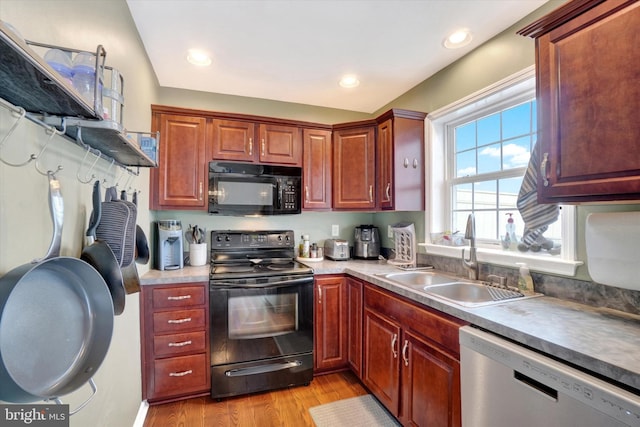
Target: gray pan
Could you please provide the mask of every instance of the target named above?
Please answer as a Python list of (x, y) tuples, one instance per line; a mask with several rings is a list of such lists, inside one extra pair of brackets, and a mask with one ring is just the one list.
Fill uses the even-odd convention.
[[(121, 267), (121, 270), (124, 283), (124, 287), (127, 294), (131, 294), (133, 293), (140, 292), (140, 282), (135, 260), (134, 258), (128, 266)], [(123, 190), (121, 193), (121, 200), (126, 202), (126, 191)], [(134, 192), (134, 204), (137, 212), (137, 206), (135, 203), (137, 199)]]
[(76, 258), (59, 256), (63, 218), (63, 204), (58, 181), (49, 173), (49, 201), (54, 227), (53, 237), (47, 255), (41, 260), (17, 267), (0, 278), (0, 401), (24, 403), (56, 398), (74, 391), (89, 381), (104, 360), (112, 337), (114, 321), (112, 300), (105, 282), (98, 272), (84, 261)]
[(81, 259), (87, 262), (98, 271), (105, 281), (111, 294), (115, 315), (120, 315), (124, 310), (126, 300), (126, 296), (123, 275), (116, 257), (108, 243), (102, 240), (96, 240), (96, 229), (102, 218), (102, 205), (100, 199), (100, 182), (96, 181), (93, 188), (93, 209), (86, 235), (87, 239), (87, 243), (83, 249)]

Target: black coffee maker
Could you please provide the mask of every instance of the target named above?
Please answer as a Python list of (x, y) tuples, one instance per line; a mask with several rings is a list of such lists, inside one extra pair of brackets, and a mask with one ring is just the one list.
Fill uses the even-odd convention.
[(354, 241), (354, 257), (364, 259), (378, 259), (380, 254), (380, 237), (378, 228), (372, 225), (360, 225), (355, 228)]

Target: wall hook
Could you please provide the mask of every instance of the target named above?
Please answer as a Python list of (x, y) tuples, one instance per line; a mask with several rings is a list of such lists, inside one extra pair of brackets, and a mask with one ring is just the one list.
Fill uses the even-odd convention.
[(87, 184), (91, 182), (95, 179), (95, 174), (91, 173), (95, 166), (102, 156), (102, 153), (98, 150), (96, 150), (97, 154), (95, 155), (96, 157), (95, 161), (90, 165), (89, 169), (85, 175), (85, 179), (84, 180), (80, 177), (80, 173), (82, 166), (85, 162), (88, 156), (91, 151), (91, 147), (87, 146), (87, 150), (80, 166), (77, 173), (76, 172), (76, 177), (78, 181), (84, 184)]

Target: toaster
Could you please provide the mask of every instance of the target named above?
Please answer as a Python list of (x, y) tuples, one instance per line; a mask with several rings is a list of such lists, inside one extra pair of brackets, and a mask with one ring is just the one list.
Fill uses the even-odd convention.
[(350, 258), (349, 253), (349, 244), (347, 240), (339, 239), (326, 239), (324, 243), (324, 256), (330, 259), (335, 260), (347, 260)]

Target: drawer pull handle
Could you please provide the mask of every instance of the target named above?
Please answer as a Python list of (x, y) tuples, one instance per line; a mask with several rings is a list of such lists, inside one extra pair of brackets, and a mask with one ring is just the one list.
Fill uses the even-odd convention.
[(193, 319), (189, 317), (188, 318), (178, 319), (169, 319), (167, 322), (170, 324), (180, 324), (189, 322)]
[(193, 296), (189, 295), (183, 295), (179, 296), (169, 296), (168, 295), (167, 300), (182, 300), (189, 299)]
[(193, 373), (193, 371), (191, 370), (186, 370), (188, 371), (178, 372), (173, 372), (169, 373), (169, 376), (174, 377), (182, 377)]
[(398, 355), (398, 353), (396, 349), (396, 344), (398, 337), (398, 335), (394, 333), (391, 344), (392, 354), (393, 352), (393, 358), (396, 359)]
[(171, 347), (181, 347), (193, 344), (191, 340), (187, 340), (189, 341), (177, 342), (172, 342), (168, 343), (168, 346)]

